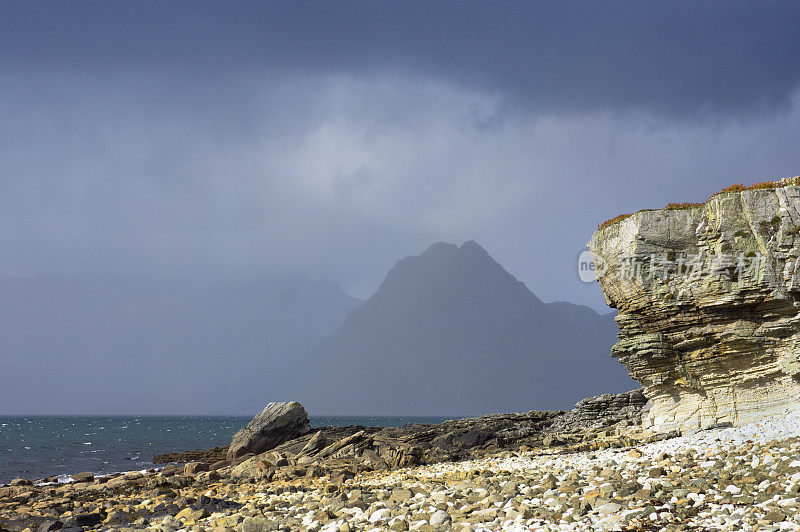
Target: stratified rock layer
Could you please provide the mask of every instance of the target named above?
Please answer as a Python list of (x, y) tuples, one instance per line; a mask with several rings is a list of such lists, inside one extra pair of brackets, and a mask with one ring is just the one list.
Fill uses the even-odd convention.
[(660, 431), (679, 429), (687, 432), (721, 424), (737, 424), (752, 421), (793, 404), (800, 400), (800, 234), (800, 189), (795, 178), (776, 188), (719, 193), (700, 206), (640, 212), (596, 232), (588, 245), (600, 270), (599, 281), (608, 305), (618, 309), (619, 339), (612, 352), (644, 387), (651, 404), (642, 419), (645, 426)]

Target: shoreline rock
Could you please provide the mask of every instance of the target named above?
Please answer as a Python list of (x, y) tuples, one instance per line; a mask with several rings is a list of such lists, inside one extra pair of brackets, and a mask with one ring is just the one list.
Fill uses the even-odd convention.
[[(155, 456), (153, 461), (157, 463), (186, 463), (196, 472), (204, 470), (219, 470), (228, 465), (233, 478), (294, 478), (305, 475), (320, 476), (324, 474), (347, 475), (363, 471), (388, 470), (419, 465), (463, 460), (502, 450), (566, 447), (574, 449), (597, 448), (642, 440), (647, 436), (639, 431), (641, 412), (647, 401), (640, 389), (620, 394), (610, 394), (582, 400), (571, 411), (532, 411), (524, 413), (497, 414), (446, 421), (439, 424), (411, 424), (400, 427), (373, 427), (357, 426), (316, 428), (263, 452), (232, 453), (221, 446), (205, 452), (195, 451)], [(228, 461), (224, 465), (220, 458), (224, 452)], [(261, 427), (267, 427), (259, 413)]]
[(292, 440), (309, 432), (310, 428), (308, 416), (303, 406), (296, 402), (284, 402), (282, 403), (270, 403), (243, 428), (235, 434), (227, 452), (227, 460), (232, 461), (244, 455), (261, 453), (269, 450), (287, 441)]

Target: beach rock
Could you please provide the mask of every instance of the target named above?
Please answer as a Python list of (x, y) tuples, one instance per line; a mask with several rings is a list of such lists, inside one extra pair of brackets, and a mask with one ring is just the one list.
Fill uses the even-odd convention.
[(154, 456), (152, 461), (157, 464), (163, 464), (177, 462), (187, 462), (196, 461), (211, 464), (223, 461), (227, 462), (226, 458), (228, 450), (228, 446), (218, 446), (206, 451), (189, 451), (174, 453), (162, 454)]
[(675, 430), (688, 432), (757, 420), (800, 402), (800, 200), (800, 179), (794, 178), (744, 191), (740, 187), (711, 196), (704, 204), (682, 205), (660, 210), (645, 210), (599, 229), (587, 244), (595, 259), (600, 284), (607, 303), (618, 310), (619, 341), (611, 351), (643, 386), (650, 403), (642, 420), (644, 427), (663, 432)]
[(242, 524), (242, 532), (265, 532), (277, 529), (277, 524), (275, 521), (266, 519), (261, 517), (246, 517)]
[(622, 422), (628, 422), (632, 425), (639, 425), (641, 421), (641, 412), (647, 401), (642, 388), (633, 391), (617, 394), (605, 394), (600, 396), (586, 398), (578, 402), (573, 409), (556, 418), (553, 423), (545, 429), (545, 433), (573, 433), (595, 431)]
[(83, 513), (81, 514), (76, 514), (66, 518), (63, 525), (63, 529), (72, 528), (92, 527), (102, 523), (105, 517), (105, 516), (99, 513)]
[(105, 484), (108, 488), (113, 489), (120, 488), (125, 486), (129, 484), (129, 480), (123, 476), (118, 476), (108, 480)]
[(214, 471), (226, 467), (228, 464), (227, 460), (220, 460), (214, 462), (209, 465), (209, 470)]
[(58, 530), (62, 528), (64, 524), (61, 520), (46, 520), (38, 527), (37, 532), (52, 532)]
[(227, 459), (231, 461), (248, 453), (258, 454), (269, 450), (285, 442), (306, 434), (310, 431), (308, 416), (302, 405), (296, 402), (285, 402), (281, 403), (271, 403), (242, 429), (235, 434), (228, 450)]
[(439, 527), (448, 526), (451, 522), (452, 518), (445, 510), (440, 509), (433, 513), (429, 521), (431, 526), (435, 527)]
[(184, 470), (184, 474), (188, 476), (193, 476), (201, 472), (210, 470), (208, 464), (200, 462), (192, 462), (185, 465)]
[(317, 431), (311, 438), (308, 442), (301, 450), (298, 456), (314, 455), (326, 447), (328, 443), (327, 439), (322, 431)]
[(74, 482), (90, 482), (94, 480), (94, 474), (90, 472), (84, 472), (71, 475)]
[(193, 523), (200, 519), (207, 517), (210, 515), (207, 509), (203, 508), (185, 508), (176, 514), (174, 518), (184, 521), (188, 523)]

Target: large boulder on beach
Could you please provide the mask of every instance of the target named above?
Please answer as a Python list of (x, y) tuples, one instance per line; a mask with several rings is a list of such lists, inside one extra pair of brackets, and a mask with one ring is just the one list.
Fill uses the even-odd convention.
[(308, 433), (310, 428), (307, 412), (299, 402), (281, 402), (279, 403), (269, 403), (263, 411), (256, 416), (242, 429), (235, 434), (228, 450), (227, 458), (230, 462), (246, 454), (258, 454), (269, 450), (283, 443)]

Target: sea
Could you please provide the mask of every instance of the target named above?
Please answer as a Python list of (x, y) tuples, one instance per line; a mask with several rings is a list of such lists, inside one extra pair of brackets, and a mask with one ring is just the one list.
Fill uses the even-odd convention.
[[(159, 467), (152, 463), (153, 455), (192, 450), (204, 450), (229, 443), (234, 433), (248, 423), (251, 417), (221, 416), (185, 416), (177, 417), (155, 416), (124, 417), (64, 416), (0, 417), (0, 485), (17, 478), (36, 480), (57, 475), (62, 482), (68, 481), (70, 474), (87, 471), (100, 475)], [(358, 425), (388, 427), (416, 423), (439, 423), (451, 418), (443, 417), (368, 417), (320, 416), (310, 417), (311, 427)]]

